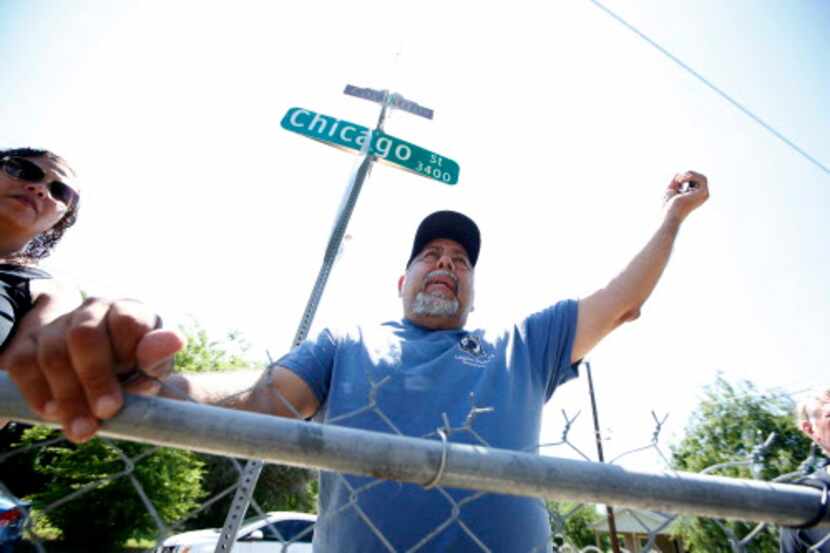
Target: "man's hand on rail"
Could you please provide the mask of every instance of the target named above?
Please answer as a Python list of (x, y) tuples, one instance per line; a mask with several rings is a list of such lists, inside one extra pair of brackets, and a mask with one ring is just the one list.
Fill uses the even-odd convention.
[(173, 357), (184, 345), (184, 339), (178, 332), (161, 328), (159, 317), (145, 306), (134, 300), (115, 301), (91, 298), (77, 308), (35, 332), (15, 338), (0, 358), (0, 366), (7, 370), (32, 410), (46, 420), (60, 423), (67, 437), (74, 442), (82, 442), (91, 438), (99, 428), (99, 421), (114, 416), (123, 406), (123, 392), (150, 394), (158, 393), (160, 385), (156, 379), (166, 376), (172, 369)]

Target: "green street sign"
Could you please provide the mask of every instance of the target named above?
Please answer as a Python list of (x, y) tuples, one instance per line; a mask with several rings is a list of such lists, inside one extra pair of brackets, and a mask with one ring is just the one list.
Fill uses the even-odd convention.
[(459, 167), (456, 162), (410, 143), (382, 132), (372, 130), (360, 125), (300, 108), (290, 108), (282, 119), (281, 126), (285, 129), (336, 147), (360, 151), (368, 138), (370, 141), (369, 152), (381, 160), (417, 174), (451, 185), (458, 183)]

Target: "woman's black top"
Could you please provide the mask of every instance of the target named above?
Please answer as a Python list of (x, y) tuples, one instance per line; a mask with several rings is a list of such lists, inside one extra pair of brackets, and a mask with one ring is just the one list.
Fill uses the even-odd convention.
[(36, 268), (18, 265), (0, 263), (0, 351), (2, 351), (13, 335), (18, 323), (31, 308), (33, 303), (29, 285), (30, 280), (37, 279), (52, 278), (49, 274), (42, 270)]

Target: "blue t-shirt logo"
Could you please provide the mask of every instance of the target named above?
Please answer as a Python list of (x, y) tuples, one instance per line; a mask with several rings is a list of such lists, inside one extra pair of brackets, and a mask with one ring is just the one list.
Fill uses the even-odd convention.
[(455, 359), (465, 365), (480, 368), (484, 368), (495, 358), (495, 354), (484, 347), (480, 338), (471, 334), (467, 334), (460, 339), (458, 346), (462, 353), (456, 354)]
[(475, 356), (480, 356), (482, 353), (482, 349), (481, 344), (478, 338), (472, 335), (468, 334), (461, 338), (459, 346), (462, 350)]

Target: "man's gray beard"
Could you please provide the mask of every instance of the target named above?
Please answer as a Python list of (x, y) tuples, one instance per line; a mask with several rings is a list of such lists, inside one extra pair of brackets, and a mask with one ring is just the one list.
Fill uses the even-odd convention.
[(416, 315), (425, 316), (453, 316), (457, 314), (461, 305), (457, 299), (449, 299), (438, 296), (428, 294), (424, 292), (418, 292), (412, 306), (412, 310)]

